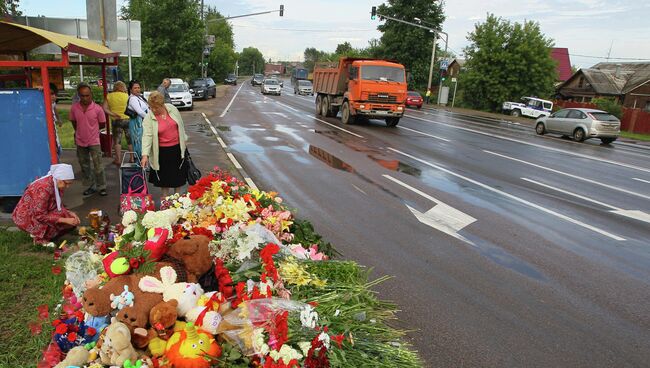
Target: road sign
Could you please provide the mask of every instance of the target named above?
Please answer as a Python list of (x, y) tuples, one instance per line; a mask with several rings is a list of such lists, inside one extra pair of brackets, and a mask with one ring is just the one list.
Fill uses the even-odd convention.
[(206, 35), (205, 38), (205, 45), (210, 48), (213, 48), (215, 45), (216, 39), (215, 35)]
[(447, 70), (449, 63), (449, 61), (445, 59), (442, 59), (440, 62), (440, 69), (443, 70)]
[(453, 83), (457, 82), (457, 78), (451, 78), (451, 82), (455, 82)]
[(117, 19), (116, 0), (86, 0), (86, 7), (88, 23), (88, 38), (92, 40), (98, 40), (113, 41), (117, 40), (118, 35), (117, 26)]

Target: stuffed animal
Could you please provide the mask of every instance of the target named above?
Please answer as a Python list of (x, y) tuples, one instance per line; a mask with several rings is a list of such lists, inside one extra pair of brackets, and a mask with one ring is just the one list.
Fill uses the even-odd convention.
[(208, 246), (210, 239), (203, 235), (193, 235), (186, 239), (181, 239), (172, 245), (168, 253), (168, 255), (182, 261), (188, 274), (188, 282), (197, 283), (200, 277), (211, 269), (213, 263)]
[(216, 358), (221, 355), (221, 349), (211, 334), (197, 329), (192, 322), (186, 324), (185, 329), (175, 332), (168, 342), (165, 351), (165, 357), (174, 367), (193, 368), (209, 368)]
[(217, 330), (223, 318), (219, 311), (223, 307), (223, 304), (228, 304), (219, 292), (209, 292), (201, 296), (197, 302), (197, 305), (188, 312), (185, 317), (188, 322), (192, 322), (201, 329), (213, 334), (217, 334)]
[(148, 333), (150, 340), (148, 345), (149, 349), (153, 356), (163, 356), (167, 342), (173, 333), (176, 325), (178, 315), (177, 310), (178, 302), (174, 299), (169, 301), (160, 303), (153, 307), (149, 316), (149, 320), (152, 327), (150, 328)]
[(177, 309), (179, 317), (184, 317), (189, 310), (195, 306), (199, 298), (204, 293), (199, 284), (190, 283), (176, 283), (177, 273), (172, 267), (166, 266), (160, 269), (161, 281), (151, 276), (144, 276), (139, 283), (139, 288), (145, 292), (162, 294), (162, 299), (165, 301), (176, 300), (178, 303)]
[(128, 327), (124, 324), (114, 320), (106, 329), (103, 342), (101, 346), (99, 354), (102, 363), (106, 365), (113, 365), (122, 366), (126, 360), (136, 361), (139, 358), (137, 353), (131, 344), (131, 335)]
[(83, 346), (78, 346), (73, 348), (67, 353), (66, 358), (55, 366), (53, 368), (66, 368), (71, 366), (80, 367), (84, 366), (89, 360), (90, 354), (88, 350)]
[(124, 291), (118, 295), (110, 294), (109, 298), (111, 301), (111, 308), (120, 310), (125, 307), (132, 306), (134, 302), (134, 294), (129, 291), (129, 287), (126, 285), (124, 285)]

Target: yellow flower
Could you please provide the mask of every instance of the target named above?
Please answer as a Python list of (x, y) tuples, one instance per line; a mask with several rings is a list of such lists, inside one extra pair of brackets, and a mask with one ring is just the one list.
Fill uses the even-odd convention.
[(279, 264), (279, 274), (286, 283), (299, 286), (312, 285), (318, 287), (322, 287), (326, 285), (326, 281), (322, 280), (311, 274), (300, 264), (294, 260), (292, 256)]

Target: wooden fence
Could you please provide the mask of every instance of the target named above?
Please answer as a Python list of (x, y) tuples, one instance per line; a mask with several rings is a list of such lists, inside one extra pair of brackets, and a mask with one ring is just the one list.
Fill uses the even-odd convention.
[[(621, 121), (621, 130), (629, 132), (646, 134), (650, 134), (650, 113), (641, 109), (622, 108), (623, 114)], [(561, 108), (586, 108), (599, 109), (595, 104), (569, 101), (558, 100), (553, 103)]]

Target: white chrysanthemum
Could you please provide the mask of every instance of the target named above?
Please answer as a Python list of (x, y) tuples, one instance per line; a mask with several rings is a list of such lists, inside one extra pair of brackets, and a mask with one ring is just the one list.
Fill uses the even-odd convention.
[(330, 338), (328, 334), (324, 332), (321, 332), (318, 336), (318, 340), (322, 342), (323, 342), (324, 347), (329, 350), (330, 348)]
[(122, 218), (122, 225), (126, 227), (133, 224), (137, 221), (137, 214), (134, 210), (130, 210), (125, 212)]
[(302, 354), (287, 344), (284, 344), (280, 349), (280, 351), (272, 350), (269, 354), (274, 361), (278, 362), (281, 360), (286, 365), (288, 365), (290, 361), (294, 359), (299, 360), (303, 358)]
[(298, 342), (298, 345), (302, 352), (303, 356), (308, 356), (309, 352), (309, 351), (311, 348), (311, 343), (309, 342), (304, 341), (302, 342)]
[(252, 342), (253, 348), (257, 354), (263, 355), (267, 355), (269, 352), (269, 346), (265, 343), (264, 328), (258, 328), (253, 330), (252, 338)]
[(307, 304), (300, 312), (300, 320), (303, 327), (314, 329), (318, 321), (318, 314), (311, 305)]

